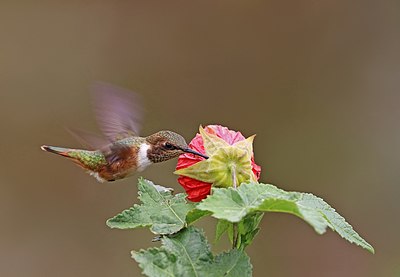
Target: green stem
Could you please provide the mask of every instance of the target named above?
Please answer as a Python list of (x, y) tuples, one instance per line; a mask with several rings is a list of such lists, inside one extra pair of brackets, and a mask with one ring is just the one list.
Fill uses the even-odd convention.
[(232, 249), (233, 249), (237, 248), (238, 238), (238, 223), (232, 223), (233, 225), (233, 234)]
[[(238, 223), (233, 223), (233, 232), (232, 249), (233, 249), (237, 248), (239, 232), (238, 234)], [(232, 178), (233, 184), (233, 188), (236, 189), (237, 189), (237, 181), (236, 170), (235, 165), (231, 165)]]

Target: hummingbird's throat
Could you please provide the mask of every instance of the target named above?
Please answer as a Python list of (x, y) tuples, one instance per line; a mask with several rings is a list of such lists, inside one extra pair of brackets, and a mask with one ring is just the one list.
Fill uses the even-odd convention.
[(146, 143), (142, 143), (139, 148), (137, 159), (137, 171), (143, 171), (145, 168), (153, 163), (149, 158), (148, 156), (149, 154), (149, 150), (151, 147), (150, 145)]

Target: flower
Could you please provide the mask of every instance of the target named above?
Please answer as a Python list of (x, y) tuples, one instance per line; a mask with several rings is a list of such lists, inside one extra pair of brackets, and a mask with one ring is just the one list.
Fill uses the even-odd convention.
[(189, 144), (190, 148), (196, 151), (211, 157), (207, 160), (202, 157), (187, 153), (183, 154), (179, 157), (175, 173), (179, 175), (178, 181), (186, 191), (189, 201), (198, 202), (205, 198), (210, 194), (211, 186), (223, 187), (238, 186), (243, 182), (257, 181), (260, 177), (261, 167), (254, 162), (254, 158), (252, 146), (253, 136), (246, 139), (240, 132), (234, 131), (219, 125), (209, 125), (204, 128), (200, 127), (199, 132)]

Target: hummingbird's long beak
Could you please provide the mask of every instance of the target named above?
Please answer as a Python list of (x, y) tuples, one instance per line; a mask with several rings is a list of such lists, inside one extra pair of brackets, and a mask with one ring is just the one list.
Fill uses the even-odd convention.
[(206, 159), (210, 158), (209, 157), (205, 155), (195, 151), (189, 148), (184, 149), (182, 150), (187, 153), (191, 153), (195, 155), (200, 156)]

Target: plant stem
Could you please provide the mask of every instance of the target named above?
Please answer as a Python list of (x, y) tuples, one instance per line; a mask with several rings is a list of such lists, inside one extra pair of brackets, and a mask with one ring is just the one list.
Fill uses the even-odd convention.
[(238, 238), (238, 223), (232, 223), (233, 225), (233, 234), (232, 249), (233, 249), (237, 248)]
[[(237, 248), (239, 232), (238, 234), (238, 223), (233, 223), (233, 232), (232, 249), (233, 249)], [(237, 181), (236, 170), (235, 165), (232, 165), (231, 168), (232, 175), (233, 187), (235, 189), (237, 189)]]

